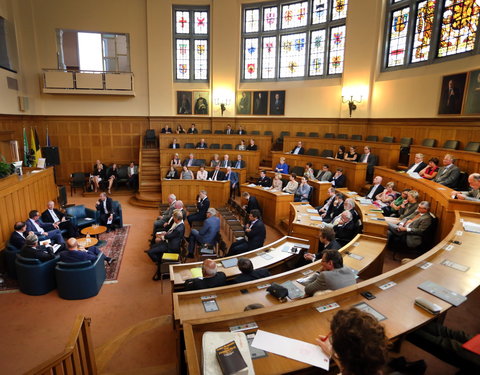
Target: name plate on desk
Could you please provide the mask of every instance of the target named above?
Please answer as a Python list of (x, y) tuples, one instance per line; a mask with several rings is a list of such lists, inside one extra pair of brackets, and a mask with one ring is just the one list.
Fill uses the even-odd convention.
[(443, 300), (455, 306), (459, 306), (462, 303), (468, 299), (462, 295), (452, 291), (442, 286), (431, 281), (426, 281), (418, 286), (418, 288)]

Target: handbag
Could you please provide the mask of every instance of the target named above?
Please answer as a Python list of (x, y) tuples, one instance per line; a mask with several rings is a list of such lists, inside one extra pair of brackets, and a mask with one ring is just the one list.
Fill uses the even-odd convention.
[(267, 288), (267, 292), (268, 292), (273, 296), (279, 299), (280, 300), (282, 300), (288, 296), (288, 289), (279, 284), (274, 282)]

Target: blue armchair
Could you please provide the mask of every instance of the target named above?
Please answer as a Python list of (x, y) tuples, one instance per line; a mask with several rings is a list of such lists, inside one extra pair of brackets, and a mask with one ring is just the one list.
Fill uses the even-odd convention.
[(118, 228), (122, 228), (123, 226), (123, 220), (122, 209), (121, 205), (119, 201), (112, 201), (112, 208), (114, 212), (114, 219), (113, 224)]
[(17, 276), (15, 264), (16, 257), (20, 252), (21, 251), (9, 243), (7, 243), (7, 246), (5, 250), (6, 270), (8, 275), (13, 279), (17, 280)]
[(66, 208), (67, 215), (71, 216), (72, 223), (78, 228), (80, 229), (87, 226), (93, 225), (98, 223), (97, 211), (92, 209), (87, 208), (83, 205), (78, 205)]
[(15, 263), (19, 288), (23, 293), (31, 295), (42, 295), (48, 293), (56, 287), (55, 276), (55, 266), (59, 259), (58, 257), (42, 263), (39, 259), (25, 258), (18, 254)]
[(97, 295), (101, 288), (106, 277), (106, 274), (104, 262), (104, 254), (100, 254), (95, 262), (87, 261), (76, 262), (72, 263), (58, 262), (55, 268), (55, 273), (58, 293), (61, 298), (72, 300), (85, 299)]

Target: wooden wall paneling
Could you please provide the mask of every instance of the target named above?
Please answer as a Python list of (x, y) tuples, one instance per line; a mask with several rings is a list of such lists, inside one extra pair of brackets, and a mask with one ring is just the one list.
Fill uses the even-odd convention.
[(336, 134), (348, 134), (349, 138), (353, 135), (362, 135), (364, 140), (368, 134), (367, 135), (368, 119), (353, 119), (339, 119), (338, 130)]

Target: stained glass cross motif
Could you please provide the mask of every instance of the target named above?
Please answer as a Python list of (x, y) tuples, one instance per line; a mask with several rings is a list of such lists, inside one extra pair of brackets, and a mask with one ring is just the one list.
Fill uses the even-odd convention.
[(266, 43), (265, 46), (266, 49), (268, 53), (271, 53), (272, 52), (273, 44), (274, 43), (268, 42), (270, 43)]
[(305, 44), (305, 40), (303, 38), (301, 39), (296, 39), (295, 42), (295, 50), (300, 51), (304, 48)]
[(319, 48), (321, 45), (323, 41), (323, 37), (319, 36), (314, 39), (314, 46), (317, 48)]
[(297, 19), (301, 21), (305, 16), (306, 14), (306, 9), (304, 8), (300, 8), (298, 13), (297, 15)]
[(186, 44), (179, 44), (179, 52), (181, 55), (185, 55), (187, 53), (188, 49), (188, 45)]
[(203, 26), (201, 27), (205, 26), (205, 18), (197, 18), (197, 26)]
[(179, 69), (182, 74), (183, 74), (187, 73), (188, 69), (187, 64), (179, 64)]
[(179, 21), (178, 21), (180, 24), (182, 29), (185, 28), (185, 27), (188, 22), (184, 17), (181, 17)]
[(197, 54), (202, 55), (205, 53), (205, 46), (203, 45), (197, 45)]
[(255, 64), (247, 64), (247, 70), (249, 74), (253, 74), (255, 71)]
[(272, 24), (276, 21), (276, 14), (269, 12), (271, 13), (267, 13), (265, 19), (267, 23), (271, 25)]
[(342, 41), (343, 34), (340, 32), (338, 33), (334, 33), (333, 36), (333, 41), (335, 45), (339, 45)]
[(293, 18), (293, 11), (289, 10), (288, 9), (285, 13), (284, 18), (287, 23), (291, 22)]
[(291, 73), (294, 73), (295, 72), (297, 67), (298, 67), (298, 65), (295, 61), (291, 61), (290, 63), (289, 61), (288, 67)]
[(335, 56), (333, 57), (331, 62), (332, 66), (336, 68), (340, 66), (341, 62), (341, 57), (339, 56)]
[(292, 42), (290, 40), (286, 40), (283, 44), (282, 47), (284, 50), (285, 51), (291, 51), (292, 47)]
[(254, 54), (256, 50), (256, 48), (252, 46), (251, 47), (247, 49), (248, 53), (250, 54)]

